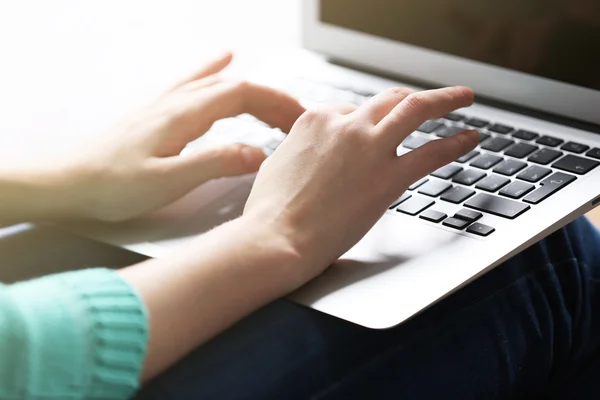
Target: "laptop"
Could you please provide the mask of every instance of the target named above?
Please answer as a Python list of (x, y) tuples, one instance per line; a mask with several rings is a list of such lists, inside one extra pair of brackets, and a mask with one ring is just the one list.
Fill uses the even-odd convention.
[[(600, 115), (600, 7), (594, 2), (578, 1), (466, 0), (304, 0), (302, 20), (304, 50), (257, 64), (255, 79), (282, 88), (300, 99), (307, 107), (323, 104), (362, 103), (380, 91), (397, 85), (423, 88), (467, 84), (479, 95), (475, 105), (426, 122), (397, 148), (400, 155), (433, 140), (448, 137), (467, 128), (480, 130), (480, 147), (411, 186), (387, 211), (369, 233), (326, 272), (288, 297), (293, 301), (369, 328), (386, 329), (406, 321), (519, 252), (592, 209), (600, 200), (600, 137), (597, 133)], [(241, 214), (255, 176), (213, 180), (172, 205), (143, 219), (116, 225), (93, 224), (74, 228), (85, 235), (153, 257), (161, 257), (195, 236)], [(247, 115), (217, 122), (205, 136), (189, 145), (184, 152), (226, 142), (242, 142), (260, 146), (270, 155), (285, 138), (284, 134)]]

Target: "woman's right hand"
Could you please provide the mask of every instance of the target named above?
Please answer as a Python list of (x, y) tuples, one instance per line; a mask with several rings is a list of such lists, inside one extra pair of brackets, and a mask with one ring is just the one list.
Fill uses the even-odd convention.
[(414, 181), (461, 156), (477, 145), (479, 135), (472, 132), (434, 141), (399, 158), (396, 150), (400, 143), (424, 121), (471, 104), (474, 96), (469, 88), (451, 88), (413, 94), (404, 89), (389, 90), (373, 98), (359, 108), (349, 106), (308, 111), (298, 119), (287, 138), (260, 168), (243, 216), (196, 238), (186, 247), (165, 257), (151, 260), (123, 270), (121, 274), (139, 293), (148, 311), (150, 326), (150, 339), (144, 367), (144, 380), (153, 377), (190, 351), (260, 307), (294, 290), (319, 274), (363, 237), (396, 198)]
[(242, 218), (258, 224), (268, 224), (274, 233), (285, 239), (299, 256), (302, 266), (297, 284), (301, 285), (316, 276), (359, 241), (385, 212), (388, 206), (406, 190), (410, 184), (467, 153), (479, 143), (478, 132), (469, 131), (441, 140), (435, 140), (407, 154), (397, 157), (397, 148), (401, 142), (426, 120), (439, 117), (456, 109), (472, 105), (474, 92), (464, 86), (420, 92), (397, 88), (385, 91), (359, 107), (347, 106), (309, 110), (298, 119), (288, 137), (260, 169)]

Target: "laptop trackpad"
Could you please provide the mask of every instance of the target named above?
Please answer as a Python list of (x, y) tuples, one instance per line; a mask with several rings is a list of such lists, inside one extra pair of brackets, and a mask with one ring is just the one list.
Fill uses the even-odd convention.
[[(409, 260), (439, 251), (443, 247), (451, 245), (461, 237), (440, 227), (425, 223), (414, 217), (386, 214), (365, 237), (338, 262), (332, 269), (345, 275), (352, 271), (349, 275), (369, 275), (380, 272), (403, 263)], [(165, 247), (179, 246), (185, 242), (219, 225), (236, 218), (242, 215), (244, 207), (252, 187), (253, 179), (240, 179), (238, 184), (234, 188), (201, 207), (199, 211), (171, 222), (167, 228), (163, 230), (158, 238), (150, 243)]]

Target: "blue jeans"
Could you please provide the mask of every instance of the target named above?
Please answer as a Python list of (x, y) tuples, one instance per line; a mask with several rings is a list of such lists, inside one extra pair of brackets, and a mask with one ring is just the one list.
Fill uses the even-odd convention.
[(433, 399), (446, 398), (469, 399), (522, 398), (600, 398), (600, 235), (586, 219), (582, 218), (553, 234), (416, 317), (393, 329), (381, 331), (367, 329), (285, 301), (277, 301), (253, 314), (195, 352), (144, 388), (137, 399)]

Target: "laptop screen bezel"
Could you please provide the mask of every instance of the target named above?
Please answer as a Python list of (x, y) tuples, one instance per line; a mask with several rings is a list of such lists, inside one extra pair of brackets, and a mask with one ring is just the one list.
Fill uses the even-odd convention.
[(324, 23), (320, 19), (320, 0), (303, 0), (302, 41), (303, 47), (358, 66), (422, 82), (427, 82), (435, 86), (465, 85), (473, 88), (477, 94), (494, 100), (595, 124), (600, 124), (600, 91), (594, 90), (515, 71), (459, 57)]

